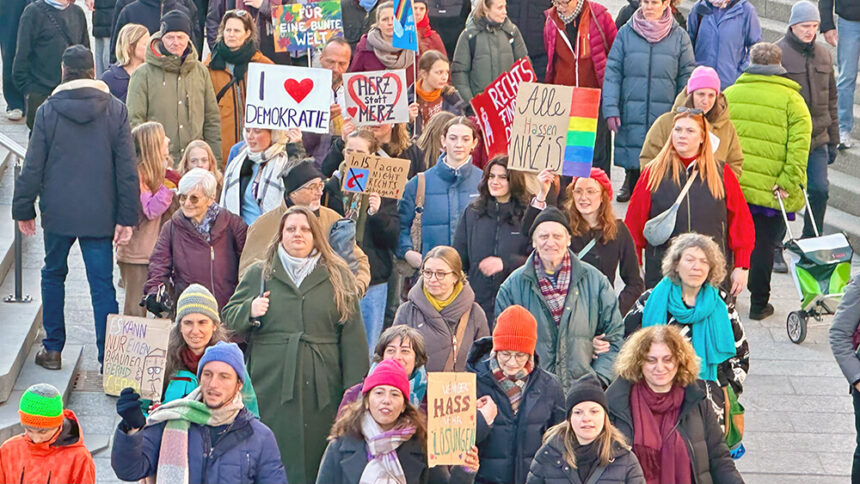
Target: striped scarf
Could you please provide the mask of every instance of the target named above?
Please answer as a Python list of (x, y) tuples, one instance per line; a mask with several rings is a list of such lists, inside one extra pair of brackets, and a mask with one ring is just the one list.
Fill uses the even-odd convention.
[(150, 415), (147, 421), (147, 425), (154, 425), (162, 422), (166, 422), (161, 441), (156, 477), (156, 484), (189, 484), (188, 444), (188, 433), (191, 423), (215, 427), (233, 423), (236, 417), (243, 407), (242, 396), (241, 392), (237, 392), (232, 401), (216, 409), (210, 409), (202, 401), (201, 388), (197, 387), (187, 397), (166, 403), (155, 409)]
[(512, 407), (514, 414), (517, 414), (528, 378), (534, 366), (534, 357), (532, 356), (526, 364), (525, 368), (512, 377), (506, 376), (498, 363), (497, 356), (495, 351), (491, 351), (490, 356), (488, 361), (490, 370), (500, 387), (508, 397)]
[(359, 481), (360, 484), (406, 484), (406, 478), (396, 452), (397, 448), (403, 443), (411, 439), (415, 432), (415, 427), (401, 427), (383, 431), (371, 415), (369, 411), (365, 411), (361, 423), (362, 433), (366, 441), (369, 460), (363, 471)]
[(571, 264), (570, 253), (566, 252), (562, 260), (562, 263), (556, 274), (556, 280), (555, 284), (552, 283), (544, 269), (541, 259), (536, 250), (534, 253), (534, 268), (538, 278), (539, 289), (548, 309), (551, 313), (557, 327), (560, 323), (564, 308), (565, 301), (567, 297), (571, 278)]

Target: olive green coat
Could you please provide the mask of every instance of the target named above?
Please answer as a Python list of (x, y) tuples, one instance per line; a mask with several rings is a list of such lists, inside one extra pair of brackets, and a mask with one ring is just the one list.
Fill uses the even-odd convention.
[(520, 31), (508, 17), (501, 25), (495, 26), (484, 17), (476, 19), (470, 17), (457, 42), (451, 66), (451, 83), (457, 90), (463, 99), (468, 102), (476, 95), (480, 93), (501, 74), (508, 71), (516, 61), (528, 55), (527, 49)]
[(260, 318), (260, 327), (253, 330), (250, 321), (251, 301), (259, 295), (263, 263), (258, 262), (249, 267), (239, 283), (235, 293), (221, 313), (228, 328), (247, 337), (249, 345), (245, 353), (248, 372), (257, 393), (261, 420), (274, 432), (290, 483), (314, 482), (327, 443), (326, 439), (345, 389), (361, 380), (369, 370), (368, 351), (364, 328), (357, 301), (352, 316), (344, 323), (339, 323), (340, 316), (334, 303), (334, 291), (329, 279), (329, 271), (322, 262), (296, 287), (275, 255), (271, 261), (274, 265), (271, 279), (266, 282), (266, 290), (270, 291), (270, 305), (266, 314)]
[(175, 162), (179, 162), (186, 146), (193, 140), (202, 139), (210, 145), (217, 158), (221, 157), (221, 139), (220, 112), (207, 67), (197, 60), (197, 53), (193, 45), (189, 43), (190, 53), (182, 60), (179, 56), (162, 54), (159, 49), (161, 34), (155, 33), (145, 54), (145, 63), (135, 70), (130, 79), (126, 103), (128, 109), (131, 128), (148, 121), (157, 121), (164, 126), (165, 134), (170, 140), (170, 153)]

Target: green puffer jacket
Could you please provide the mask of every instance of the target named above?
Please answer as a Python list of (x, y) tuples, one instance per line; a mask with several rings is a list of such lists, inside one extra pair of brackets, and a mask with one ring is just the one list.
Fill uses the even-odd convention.
[[(556, 325), (540, 291), (537, 275), (534, 266), (534, 253), (502, 283), (496, 298), (495, 314), (499, 315), (507, 307), (515, 304), (523, 306), (538, 320), (538, 340), (535, 350), (543, 368), (559, 377), (565, 394), (576, 379), (589, 372), (596, 374), (606, 386), (614, 379), (613, 363), (623, 342), (624, 327), (618, 307), (618, 299), (608, 279), (596, 268), (580, 261), (571, 251), (571, 280), (560, 324)], [(594, 337), (603, 334), (603, 339), (610, 342), (610, 350), (593, 359), (594, 348), (592, 341)]]
[(508, 17), (501, 25), (493, 24), (485, 17), (475, 19), (470, 17), (457, 42), (451, 67), (451, 82), (465, 101), (469, 101), (499, 76), (510, 69), (514, 62), (529, 55), (519, 28)]
[(202, 139), (210, 145), (217, 158), (221, 156), (220, 112), (207, 67), (197, 60), (197, 52), (193, 45), (189, 43), (190, 52), (182, 59), (174, 55), (164, 55), (159, 51), (161, 34), (155, 33), (145, 54), (145, 63), (135, 70), (130, 79), (127, 97), (130, 124), (132, 128), (147, 121), (157, 121), (164, 126), (165, 133), (170, 140), (170, 153), (175, 161), (179, 161), (186, 146), (193, 140)]
[(731, 108), (730, 117), (738, 135), (744, 158), (743, 169), (739, 182), (748, 204), (779, 209), (779, 205), (773, 194), (772, 188), (776, 184), (788, 192), (789, 196), (785, 203), (786, 211), (793, 212), (804, 207), (804, 199), (799, 185), (806, 185), (806, 168), (813, 124), (798, 83), (779, 75), (756, 74), (753, 67), (742, 74), (735, 83), (723, 92)]

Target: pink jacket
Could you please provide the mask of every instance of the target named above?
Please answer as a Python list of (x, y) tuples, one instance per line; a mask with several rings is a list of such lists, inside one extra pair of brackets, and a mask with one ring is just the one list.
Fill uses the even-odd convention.
[[(609, 52), (617, 33), (617, 29), (611, 16), (604, 6), (595, 2), (588, 1), (586, 7), (590, 10), (591, 20), (589, 24), (588, 40), (591, 50), (591, 57), (599, 84), (603, 84), (606, 63)], [(555, 6), (543, 12), (546, 18), (543, 35), (544, 43), (548, 58), (546, 78), (551, 80), (552, 76), (556, 43), (558, 30), (554, 22)]]

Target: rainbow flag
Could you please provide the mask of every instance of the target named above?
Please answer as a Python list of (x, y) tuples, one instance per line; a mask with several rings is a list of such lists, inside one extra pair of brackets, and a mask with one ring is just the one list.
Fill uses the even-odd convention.
[(601, 93), (600, 89), (573, 87), (573, 92), (570, 111), (570, 118), (562, 168), (562, 174), (567, 176), (588, 177), (592, 166)]
[(417, 28), (414, 17), (412, 5), (412, 0), (395, 0), (394, 11), (394, 33), (392, 41), (393, 47), (418, 51)]

